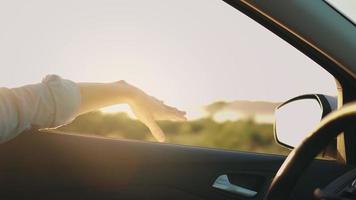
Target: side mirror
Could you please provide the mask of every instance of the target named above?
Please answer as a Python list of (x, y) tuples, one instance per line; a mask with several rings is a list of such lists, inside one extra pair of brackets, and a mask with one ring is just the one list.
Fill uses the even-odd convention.
[(335, 97), (328, 96), (316, 94), (311, 94), (309, 95), (304, 95), (291, 99), (277, 107), (275, 114), (274, 132), (277, 143), (285, 147), (292, 149), (304, 140), (313, 129), (318, 125), (322, 118), (332, 111), (337, 108), (337, 98)]

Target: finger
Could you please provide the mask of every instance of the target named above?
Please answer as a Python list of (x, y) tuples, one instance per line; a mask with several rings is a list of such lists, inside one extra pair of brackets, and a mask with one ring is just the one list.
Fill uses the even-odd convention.
[(179, 121), (185, 121), (188, 119), (185, 116), (185, 112), (183, 112), (176, 110), (169, 109), (163, 108), (158, 112), (153, 114), (153, 118), (156, 120), (162, 120)]
[(178, 114), (175, 112), (174, 113), (170, 113), (170, 120), (175, 121), (185, 121), (188, 119), (184, 116), (186, 115)]
[(165, 109), (170, 111), (173, 112), (174, 112), (180, 115), (184, 115), (187, 113), (184, 111), (178, 110), (177, 108), (166, 105), (164, 105)]
[(152, 135), (154, 136), (156, 140), (160, 142), (164, 142), (166, 138), (164, 132), (162, 130), (154, 120), (152, 117), (151, 117), (146, 120), (146, 125), (149, 129)]
[(177, 110), (176, 108), (167, 110), (169, 114), (169, 116), (173, 119), (171, 120), (180, 121), (185, 121), (187, 120), (186, 116), (185, 118), (186, 112), (178, 110), (178, 109)]

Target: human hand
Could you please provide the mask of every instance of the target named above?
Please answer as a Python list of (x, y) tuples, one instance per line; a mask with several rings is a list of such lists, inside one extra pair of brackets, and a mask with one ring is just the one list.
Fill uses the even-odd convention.
[(185, 116), (186, 112), (178, 110), (179, 109), (164, 104), (164, 102), (159, 100), (154, 97), (147, 94), (141, 90), (133, 86), (126, 83), (130, 89), (131, 97), (128, 101), (128, 103), (136, 117), (143, 123), (147, 126), (157, 141), (161, 142), (165, 142), (165, 135), (161, 128), (158, 125), (156, 121), (159, 120), (182, 121), (186, 120)]

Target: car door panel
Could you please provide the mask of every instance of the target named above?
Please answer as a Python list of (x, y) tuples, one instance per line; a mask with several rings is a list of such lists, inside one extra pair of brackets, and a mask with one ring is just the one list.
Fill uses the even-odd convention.
[[(240, 199), (262, 199), (270, 181), (285, 158), (283, 156), (219, 150), (178, 145), (126, 140), (118, 140), (57, 133), (34, 133), (33, 131), (23, 134), (14, 140), (0, 146), (0, 197), (8, 199), (140, 199)], [(236, 194), (212, 187), (218, 177), (226, 174), (229, 178), (230, 182), (236, 185), (259, 192), (255, 197), (249, 198)]]

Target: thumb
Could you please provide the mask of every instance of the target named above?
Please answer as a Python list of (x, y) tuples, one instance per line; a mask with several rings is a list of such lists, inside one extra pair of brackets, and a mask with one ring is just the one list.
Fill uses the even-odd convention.
[(157, 141), (162, 142), (164, 142), (166, 139), (165, 135), (163, 131), (158, 125), (156, 121), (151, 117), (150, 116), (148, 120), (147, 118), (146, 125), (149, 129), (151, 133)]

